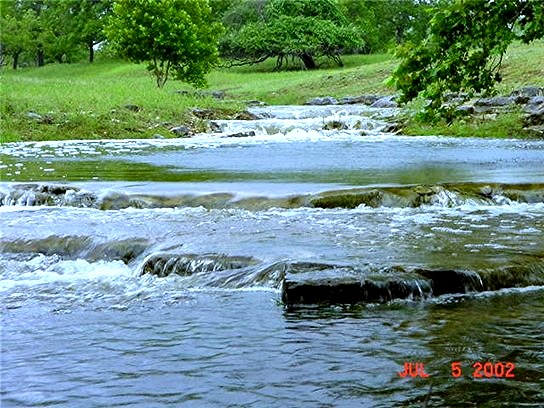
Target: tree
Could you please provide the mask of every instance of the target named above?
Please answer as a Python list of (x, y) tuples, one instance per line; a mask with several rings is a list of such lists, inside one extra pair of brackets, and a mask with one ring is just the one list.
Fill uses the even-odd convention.
[(155, 76), (158, 88), (164, 86), (172, 70), (175, 78), (192, 84), (198, 87), (205, 85), (205, 75), (218, 61), (217, 41), (221, 31), (221, 25), (213, 21), (210, 8), (207, 0), (118, 0), (114, 3), (112, 17), (106, 30), (107, 36), (121, 55), (136, 63), (147, 62), (149, 71)]
[(527, 43), (544, 36), (544, 2), (540, 0), (496, 0), (492, 1), (472, 0), (454, 0), (448, 2), (436, 12), (430, 23), (429, 35), (419, 46), (409, 44), (399, 50), (398, 55), (403, 59), (391, 78), (402, 94), (399, 101), (407, 102), (420, 95), (431, 100), (426, 109), (426, 119), (435, 119), (443, 116), (449, 121), (453, 120), (455, 109), (444, 104), (444, 95), (448, 92), (466, 92), (470, 95), (477, 93), (492, 93), (494, 85), (501, 80), (499, 71), (504, 53), (511, 42), (517, 39)]
[(0, 42), (2, 49), (2, 54), (11, 57), (13, 70), (18, 68), (21, 54), (31, 48), (32, 42), (32, 38), (28, 29), (34, 22), (34, 15), (30, 10), (25, 11), (18, 8), (15, 1), (5, 2), (0, 9), (0, 23), (2, 28), (0, 31)]
[(73, 0), (70, 2), (66, 1), (72, 22), (71, 27), (71, 34), (74, 41), (78, 44), (83, 45), (87, 49), (90, 63), (94, 62), (94, 47), (104, 41), (106, 38), (104, 31), (105, 21), (112, 8), (112, 0)]
[(340, 4), (344, 9), (351, 22), (360, 30), (364, 43), (364, 47), (361, 51), (365, 53), (383, 52), (392, 46), (400, 44), (406, 41), (419, 42), (425, 37), (426, 32), (431, 15), (429, 12), (439, 0), (360, 0), (356, 1), (350, 0), (340, 0)]
[[(342, 65), (340, 55), (345, 48), (349, 49), (360, 46), (362, 42), (355, 28), (349, 25), (345, 16), (335, 0), (270, 0), (266, 3), (261, 0), (254, 0), (245, 3), (243, 8), (238, 9), (245, 14), (229, 14), (225, 16), (236, 22), (241, 23), (238, 30), (234, 29), (224, 37), (221, 46), (223, 55), (238, 61), (232, 65), (250, 64), (264, 61), (269, 58), (277, 58), (277, 69), (290, 59), (299, 58), (307, 69), (313, 69), (317, 67), (315, 57), (325, 56), (334, 60), (338, 65)], [(244, 20), (249, 22), (243, 25)], [(232, 17), (243, 17), (237, 19)]]

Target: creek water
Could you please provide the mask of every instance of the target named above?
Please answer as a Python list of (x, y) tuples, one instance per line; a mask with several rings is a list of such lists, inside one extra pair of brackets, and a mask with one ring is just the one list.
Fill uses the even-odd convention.
[[(542, 406), (544, 399), (544, 141), (406, 137), (387, 133), (387, 119), (396, 111), (355, 106), (313, 106), (257, 107), (250, 109), (259, 119), (244, 121), (215, 121), (217, 132), (184, 139), (17, 143), (0, 145), (0, 293), (2, 313), (1, 406), (136, 406), (241, 407)], [(397, 296), (390, 289), (363, 302), (323, 297), (314, 302), (286, 297), (286, 280), (316, 281), (332, 286), (346, 278), (369, 282), (401, 282), (415, 289)], [(422, 362), (429, 377), (400, 377), (406, 362)], [(451, 366), (461, 362), (461, 376), (454, 377)], [(500, 370), (513, 364), (512, 378)], [(477, 363), (493, 368), (480, 374)]]

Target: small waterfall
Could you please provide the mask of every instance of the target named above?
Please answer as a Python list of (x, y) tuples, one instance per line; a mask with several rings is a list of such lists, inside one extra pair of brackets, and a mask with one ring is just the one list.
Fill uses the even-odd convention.
[(17, 184), (0, 191), (0, 206), (51, 206), (89, 208), (104, 210), (164, 208), (202, 207), (211, 209), (238, 208), (253, 210), (265, 210), (273, 207), (284, 208), (312, 207), (317, 208), (340, 208), (351, 209), (361, 206), (373, 208), (385, 207), (396, 208), (414, 208), (424, 206), (432, 206), (450, 208), (464, 205), (483, 206), (506, 206), (523, 203), (531, 204), (544, 203), (544, 184), (524, 185), (498, 185), (494, 186), (474, 184), (422, 185), (413, 185), (390, 187), (350, 188), (305, 194), (292, 194), (283, 196), (241, 195), (231, 192), (195, 193), (187, 193), (176, 195), (156, 195), (138, 192), (130, 193), (109, 188), (92, 192), (73, 185), (47, 184)]
[(100, 242), (93, 238), (88, 236), (70, 235), (62, 236), (52, 235), (48, 237), (39, 239), (21, 239), (13, 241), (4, 242), (0, 241), (0, 252), (18, 254), (41, 254), (47, 256), (58, 256), (63, 259), (84, 259), (91, 262), (119, 260), (126, 264), (130, 263), (144, 253), (149, 245), (149, 241), (144, 238), (140, 238), (124, 239)]
[(472, 293), (505, 288), (544, 285), (544, 265), (541, 260), (525, 266), (509, 266), (497, 269), (477, 271), (461, 270), (407, 269), (400, 267), (389, 267), (381, 268), (378, 275), (375, 268), (367, 267), (360, 269), (352, 267), (349, 273), (339, 273), (346, 268), (325, 264), (319, 265), (296, 265), (292, 267), (287, 266), (282, 288), (282, 300), (287, 306), (314, 304), (382, 303), (397, 299), (412, 300), (424, 299), (443, 295)]
[(250, 257), (236, 257), (219, 254), (209, 254), (205, 255), (185, 254), (181, 255), (177, 254), (172, 254), (163, 253), (159, 254), (153, 254), (147, 257), (140, 268), (141, 274), (152, 274), (161, 277), (172, 275), (188, 276), (201, 273), (240, 269), (255, 265), (258, 261)]

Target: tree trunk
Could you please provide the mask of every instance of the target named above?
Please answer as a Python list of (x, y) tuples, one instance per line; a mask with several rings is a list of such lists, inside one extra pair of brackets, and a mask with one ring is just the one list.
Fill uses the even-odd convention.
[(45, 65), (45, 58), (43, 49), (39, 48), (37, 52), (36, 65), (39, 67), (41, 67)]
[(89, 63), (93, 63), (94, 61), (94, 44), (95, 43), (92, 42), (88, 43), (89, 51)]
[(18, 67), (19, 53), (17, 52), (18, 53), (14, 53), (12, 57), (13, 57), (13, 68), (15, 71)]
[(305, 68), (309, 70), (316, 69), (317, 67), (313, 58), (311, 54), (305, 53), (303, 54), (301, 54), (300, 57), (304, 64)]

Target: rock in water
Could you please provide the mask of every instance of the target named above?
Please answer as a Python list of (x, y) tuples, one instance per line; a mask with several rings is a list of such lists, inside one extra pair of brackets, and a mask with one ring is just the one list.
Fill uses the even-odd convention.
[(170, 131), (179, 137), (185, 137), (190, 135), (190, 130), (187, 126), (181, 125), (182, 126), (177, 126), (170, 129)]
[(218, 254), (205, 254), (201, 255), (191, 254), (175, 254), (161, 253), (149, 256), (144, 262), (141, 268), (141, 274), (152, 274), (161, 277), (165, 277), (174, 274), (186, 276), (202, 272), (211, 272), (244, 268), (259, 263), (254, 258), (241, 256), (230, 256)]

